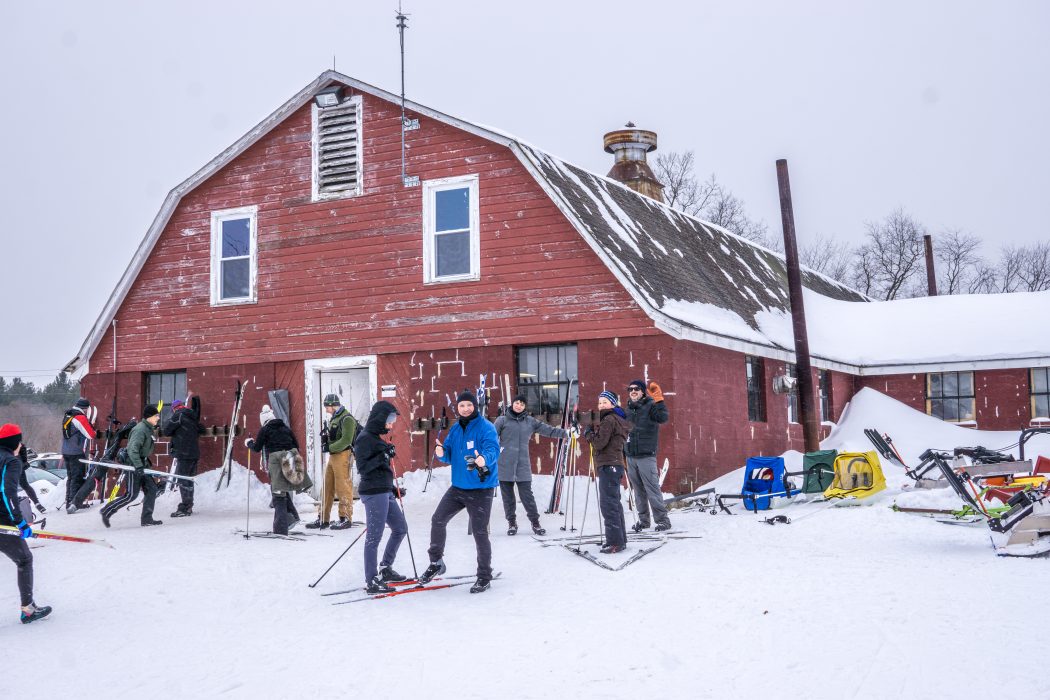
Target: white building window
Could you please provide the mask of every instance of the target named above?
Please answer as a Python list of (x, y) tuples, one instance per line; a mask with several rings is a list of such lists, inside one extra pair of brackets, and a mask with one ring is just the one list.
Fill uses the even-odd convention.
[(423, 185), (424, 267), (424, 283), (430, 283), (480, 279), (480, 248), (478, 192), (478, 175), (425, 181)]
[(256, 302), (257, 252), (257, 206), (212, 212), (211, 220), (211, 305), (250, 303)]

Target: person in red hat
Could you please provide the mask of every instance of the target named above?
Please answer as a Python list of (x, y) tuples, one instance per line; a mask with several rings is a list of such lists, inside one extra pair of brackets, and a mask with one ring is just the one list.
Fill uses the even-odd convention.
[(4, 536), (0, 536), (0, 550), (17, 565), (17, 580), (21, 601), (21, 623), (26, 624), (47, 616), (52, 611), (50, 606), (36, 606), (33, 597), (33, 556), (25, 540), (33, 535), (32, 529), (26, 522), (19, 509), (17, 492), (20, 479), (25, 467), (18, 454), (22, 446), (22, 434), (18, 425), (5, 423), (0, 429), (0, 499), (0, 525), (18, 528), (18, 534), (6, 529), (2, 531)]

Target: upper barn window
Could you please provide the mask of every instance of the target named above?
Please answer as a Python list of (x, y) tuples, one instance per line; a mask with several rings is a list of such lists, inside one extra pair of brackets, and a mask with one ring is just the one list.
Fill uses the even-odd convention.
[(250, 303), (256, 302), (257, 252), (257, 206), (212, 212), (211, 219), (211, 305)]
[[(343, 99), (341, 90), (329, 90), (322, 93), (312, 104), (312, 197), (314, 201), (362, 194), (361, 127), (361, 109), (362, 101), (360, 95)], [(319, 100), (327, 106), (318, 106)]]
[(423, 183), (424, 265), (424, 283), (480, 279), (479, 207), (478, 202), (478, 175), (427, 181)]

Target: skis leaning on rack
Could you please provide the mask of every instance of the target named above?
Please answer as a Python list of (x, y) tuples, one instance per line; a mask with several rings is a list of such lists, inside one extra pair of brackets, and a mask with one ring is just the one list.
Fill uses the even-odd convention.
[(223, 464), (217, 481), (215, 490), (218, 491), (225, 481), (225, 485), (229, 486), (232, 476), (232, 453), (244, 390), (247, 385), (242, 385), (241, 381), (237, 379), (234, 404), (231, 420), (229, 426)]
[[(557, 445), (554, 472), (554, 477), (551, 494), (546, 514), (552, 514), (560, 511), (562, 488), (565, 476), (565, 470), (568, 463), (570, 440), (566, 438), (559, 438)], [(568, 430), (571, 421), (570, 416), (570, 405), (572, 389), (577, 380), (573, 378), (569, 382), (565, 401), (563, 407), (561, 429)]]

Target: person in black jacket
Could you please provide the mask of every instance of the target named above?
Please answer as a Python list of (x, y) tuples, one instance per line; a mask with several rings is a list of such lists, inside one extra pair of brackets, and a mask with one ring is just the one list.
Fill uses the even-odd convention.
[(18, 505), (18, 486), (26, 466), (18, 455), (22, 446), (21, 428), (14, 424), (0, 425), (0, 525), (18, 528), (18, 538), (5, 533), (0, 534), (0, 551), (12, 560), (17, 566), (17, 580), (21, 603), (21, 622), (25, 624), (47, 616), (52, 610), (47, 606), (37, 607), (33, 599), (33, 557), (25, 540), (33, 535), (32, 529), (23, 518)]
[[(391, 460), (395, 453), (394, 446), (380, 437), (391, 430), (399, 414), (390, 402), (379, 401), (372, 408), (365, 426), (354, 442), (354, 456), (361, 479), (357, 490), (366, 510), (366, 534), (364, 548), (364, 563), (367, 592), (372, 595), (395, 590), (388, 583), (403, 581), (407, 578), (392, 569), (400, 544), (408, 532), (406, 519), (395, 497), (394, 473)], [(378, 549), (385, 525), (390, 525), (391, 533), (381, 562), (377, 565)]]
[[(199, 438), (204, 432), (204, 427), (200, 424), (201, 408), (200, 398), (188, 392), (187, 397), (188, 407), (182, 400), (175, 400), (172, 404), (172, 412), (162, 429), (163, 435), (171, 437), (170, 453), (175, 461), (175, 473), (187, 476), (195, 476), (200, 455)], [(171, 513), (172, 518), (186, 517), (192, 515), (195, 482), (183, 479), (177, 479), (180, 491), (181, 501), (175, 512)]]
[(275, 415), (270, 406), (263, 405), (260, 415), (261, 429), (257, 437), (245, 439), (245, 445), (253, 451), (262, 453), (269, 475), (274, 511), (273, 533), (287, 536), (289, 531), (301, 520), (293, 502), (295, 493), (310, 490), (312, 482), (302, 467), (302, 459), (299, 454), (298, 443), (291, 429)]
[(659, 425), (669, 422), (669, 415), (661, 389), (654, 381), (648, 384), (648, 395), (644, 380), (634, 380), (628, 386), (629, 399), (626, 411), (627, 420), (633, 425), (625, 450), (627, 461), (627, 475), (635, 495), (638, 520), (632, 528), (636, 533), (650, 526), (650, 508), (658, 531), (669, 530), (671, 526), (667, 509), (663, 501), (656, 464), (657, 458)]

